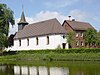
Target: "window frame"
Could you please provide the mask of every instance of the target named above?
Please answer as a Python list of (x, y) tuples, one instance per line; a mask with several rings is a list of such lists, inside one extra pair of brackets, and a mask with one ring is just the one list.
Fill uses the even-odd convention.
[(82, 31), (81, 33), (81, 37), (85, 36), (84, 35)]
[(29, 38), (27, 38), (27, 46), (29, 46)]
[(82, 40), (81, 42), (81, 46), (84, 46), (84, 42)]
[(79, 41), (77, 39), (76, 44), (77, 48), (79, 45)]
[(76, 31), (75, 36), (78, 37), (79, 35), (78, 31), (77, 33)]
[(39, 45), (39, 40), (37, 36), (36, 39), (36, 45)]
[(47, 45), (51, 44), (50, 43), (50, 40), (48, 35), (47, 37)]
[(19, 48), (21, 45), (21, 39), (19, 39)]

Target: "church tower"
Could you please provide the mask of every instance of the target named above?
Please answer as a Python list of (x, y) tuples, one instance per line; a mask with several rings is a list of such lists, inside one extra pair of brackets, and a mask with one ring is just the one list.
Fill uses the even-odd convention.
[(18, 25), (18, 31), (23, 29), (25, 25), (28, 25), (28, 22), (26, 22), (25, 15), (24, 16), (24, 11), (22, 11), (21, 17), (19, 22)]

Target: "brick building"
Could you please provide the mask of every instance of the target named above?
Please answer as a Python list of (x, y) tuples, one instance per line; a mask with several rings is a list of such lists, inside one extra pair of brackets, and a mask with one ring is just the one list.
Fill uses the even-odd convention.
[(65, 20), (62, 25), (65, 29), (67, 32), (67, 33), (74, 32), (74, 33), (73, 37), (74, 41), (73, 45), (69, 45), (70, 48), (76, 48), (85, 47), (84, 36), (84, 32), (89, 28), (93, 28), (94, 29), (91, 24), (84, 22), (80, 22), (73, 20)]

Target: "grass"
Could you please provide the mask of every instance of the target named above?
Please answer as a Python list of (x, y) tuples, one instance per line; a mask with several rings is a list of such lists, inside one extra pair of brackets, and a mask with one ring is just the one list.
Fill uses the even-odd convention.
[(0, 56), (0, 62), (2, 62), (2, 61), (4, 62), (13, 61), (11, 62), (16, 61), (35, 61), (33, 60), (38, 61), (100, 61), (100, 49), (74, 49), (64, 50), (57, 49), (53, 50), (37, 50), (29, 51), (31, 50), (27, 51), (17, 51), (15, 54), (15, 51), (13, 55), (13, 52), (4, 52), (2, 56)]

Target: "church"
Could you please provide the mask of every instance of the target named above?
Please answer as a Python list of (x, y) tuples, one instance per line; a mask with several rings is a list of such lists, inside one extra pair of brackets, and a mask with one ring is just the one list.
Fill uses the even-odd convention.
[(67, 40), (65, 37), (67, 34), (67, 32), (62, 26), (56, 18), (51, 19), (35, 23), (31, 24), (28, 24), (28, 23), (25, 18), (24, 11), (22, 11), (21, 17), (19, 22), (18, 25), (18, 31), (15, 35), (13, 39), (14, 41), (14, 45), (12, 47), (8, 48), (10, 51), (14, 51), (18, 50), (16, 51), (23, 50), (35, 50), (50, 49), (55, 49), (57, 48), (68, 49), (68, 45)]

